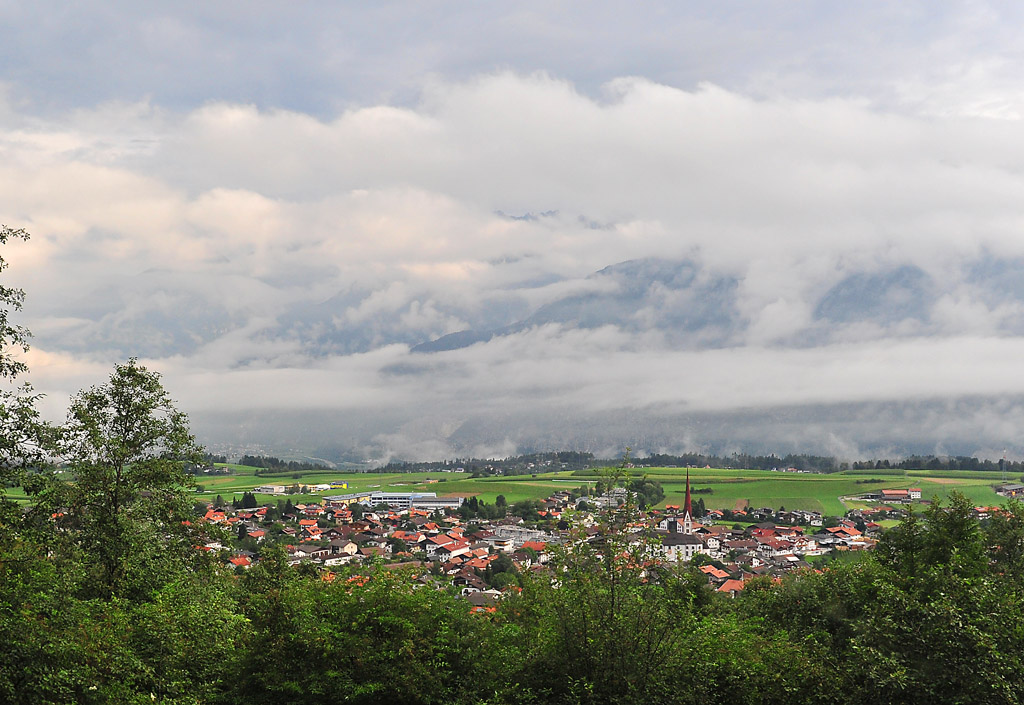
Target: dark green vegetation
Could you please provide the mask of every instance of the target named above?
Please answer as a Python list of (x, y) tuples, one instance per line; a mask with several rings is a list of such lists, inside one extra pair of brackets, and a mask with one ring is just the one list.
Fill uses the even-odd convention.
[[(764, 470), (783, 469), (828, 473), (846, 470), (918, 470), (933, 471), (1002, 472), (1019, 475), (1024, 471), (1024, 462), (1004, 460), (994, 461), (964, 456), (943, 457), (915, 455), (896, 460), (878, 459), (843, 462), (834, 457), (803, 454), (791, 454), (780, 457), (774, 454), (762, 455), (739, 453), (724, 455), (687, 453), (679, 455), (655, 454), (636, 461), (644, 467), (754, 469)], [(453, 469), (459, 467), (476, 476), (527, 474), (554, 469), (584, 470), (616, 465), (617, 459), (600, 459), (590, 453), (564, 452), (535, 453), (500, 459), (475, 459), (471, 458), (423, 462), (393, 462), (369, 472), (434, 472)], [(249, 463), (259, 466), (263, 463)]]

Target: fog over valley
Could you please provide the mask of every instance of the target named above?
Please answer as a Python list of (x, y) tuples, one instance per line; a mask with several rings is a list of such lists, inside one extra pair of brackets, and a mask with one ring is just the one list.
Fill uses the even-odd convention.
[[(76, 12), (13, 40), (0, 94), (0, 220), (33, 236), (6, 246), (4, 283), (26, 289), (27, 301), (18, 319), (35, 334), (26, 360), (47, 416), (62, 418), (71, 393), (104, 379), (113, 363), (135, 356), (160, 373), (202, 443), (350, 461), (502, 456), (539, 450), (587, 450), (608, 458), (629, 445), (639, 452), (816, 452), (851, 458), (911, 453), (1024, 456), (1024, 234), (1024, 152), (1018, 12), (971, 3), (909, 4), (898, 12), (870, 2), (854, 17), (839, 9), (789, 17), (782, 2), (718, 13), (703, 8), (637, 15), (614, 37), (596, 30), (609, 5), (544, 12), (532, 2), (487, 21), (473, 9), (459, 21), (420, 25), (419, 10), (397, 19), (378, 8), (297, 8), (291, 27), (309, 42), (283, 42), (282, 9), (264, 2), (220, 37), (222, 53), (203, 42), (231, 13), (168, 8), (158, 19), (119, 3), (108, 3), (112, 19), (98, 31), (62, 82), (48, 62), (80, 55), (57, 39)], [(0, 6), (0, 14), (28, 26), (34, 10)], [(558, 42), (550, 32), (576, 21), (581, 29)], [(855, 21), (862, 32), (839, 36), (835, 25)], [(30, 39), (47, 51), (14, 55)]]

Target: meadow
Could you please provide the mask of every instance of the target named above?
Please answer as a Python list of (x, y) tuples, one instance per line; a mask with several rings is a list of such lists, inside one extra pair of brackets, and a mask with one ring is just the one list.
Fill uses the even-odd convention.
[[(961, 491), (977, 505), (994, 506), (1003, 501), (992, 488), (1002, 480), (998, 473), (935, 472), (927, 471), (862, 470), (830, 474), (794, 474), (768, 471), (706, 468), (690, 470), (690, 482), (695, 498), (701, 498), (708, 509), (732, 509), (743, 506), (799, 509), (839, 515), (851, 508), (867, 506), (849, 497), (872, 491), (921, 487), (923, 499), (944, 498), (953, 490)], [(209, 501), (219, 494), (227, 501), (264, 484), (308, 484), (348, 482), (348, 489), (337, 489), (325, 494), (367, 491), (435, 492), (440, 496), (474, 496), (490, 504), (501, 494), (510, 503), (528, 499), (543, 499), (556, 491), (595, 483), (603, 478), (599, 471), (575, 474), (568, 471), (528, 475), (473, 478), (465, 473), (428, 472), (410, 473), (346, 473), (327, 470), (289, 474), (256, 476), (256, 468), (230, 464), (231, 475), (203, 475), (196, 478), (199, 499)], [(643, 468), (627, 470), (631, 478), (647, 476), (661, 483), (666, 496), (659, 506), (684, 503), (686, 470), (678, 468)], [(321, 495), (287, 495), (294, 502), (315, 500)], [(256, 494), (259, 503), (275, 502), (280, 496)]]

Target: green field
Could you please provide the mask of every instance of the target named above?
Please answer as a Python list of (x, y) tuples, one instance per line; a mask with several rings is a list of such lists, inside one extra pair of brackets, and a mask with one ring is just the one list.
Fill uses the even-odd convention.
[[(707, 508), (732, 509), (743, 502), (752, 507), (800, 509), (838, 515), (855, 506), (865, 506), (856, 502), (843, 503), (839, 498), (882, 489), (922, 488), (924, 499), (945, 498), (953, 489), (962, 492), (977, 505), (998, 505), (1003, 501), (991, 488), (1001, 480), (998, 473), (937, 472), (880, 470), (872, 471), (861, 470), (827, 475), (779, 473), (759, 470), (695, 469), (690, 471), (691, 488), (695, 490), (711, 489), (711, 493), (697, 493)], [(333, 490), (330, 494), (370, 490), (435, 492), (439, 495), (475, 496), (489, 503), (502, 494), (510, 504), (523, 499), (543, 499), (556, 491), (596, 482), (600, 477), (597, 473), (576, 475), (570, 472), (543, 473), (506, 477), (473, 478), (463, 473), (346, 473), (331, 471), (303, 472), (298, 480), (290, 474), (255, 476), (256, 468), (231, 464), (232, 474), (223, 476), (198, 476), (195, 481), (205, 489), (197, 498), (211, 501), (218, 493), (226, 500), (263, 484), (324, 483), (342, 481), (350, 483), (348, 489)], [(629, 471), (631, 477), (649, 476), (663, 484), (666, 496), (662, 504), (683, 504), (687, 471), (676, 468), (646, 468)], [(320, 496), (289, 495), (293, 502), (316, 500)], [(260, 503), (275, 501), (279, 496), (256, 495)], [(881, 482), (863, 483), (871, 478)]]
[[(827, 475), (778, 473), (758, 470), (694, 469), (690, 471), (691, 489), (712, 491), (695, 493), (694, 498), (702, 498), (707, 509), (732, 509), (744, 503), (752, 507), (799, 509), (839, 515), (851, 508), (871, 506), (855, 500), (843, 501), (839, 498), (884, 489), (922, 488), (924, 499), (945, 498), (953, 489), (962, 492), (976, 505), (993, 506), (1004, 502), (991, 488), (1002, 480), (999, 473), (942, 472), (881, 470), (861, 470)], [(296, 479), (291, 473), (258, 476), (254, 467), (230, 465), (231, 475), (201, 475), (196, 478), (198, 500), (210, 502), (219, 494), (226, 502), (263, 484), (315, 484), (341, 481), (349, 483), (348, 489), (337, 489), (325, 494), (375, 490), (435, 492), (439, 495), (475, 496), (490, 504), (501, 494), (510, 503), (526, 499), (543, 499), (556, 491), (596, 483), (602, 476), (596, 472), (586, 473), (559, 472), (528, 475), (473, 478), (464, 473), (348, 473), (328, 470), (303, 472)], [(646, 468), (629, 470), (630, 477), (648, 476), (663, 484), (666, 496), (662, 504), (682, 504), (684, 500), (686, 471), (678, 468)], [(263, 504), (289, 497), (293, 503), (319, 500), (322, 495), (274, 495), (256, 494), (257, 501)], [(17, 501), (27, 501), (20, 488), (9, 488), (6, 496)]]
[[(449, 495), (476, 496), (490, 504), (501, 494), (510, 503), (526, 499), (543, 499), (559, 489), (567, 489), (594, 482), (595, 478), (574, 478), (570, 472), (545, 473), (531, 476), (472, 478), (467, 473), (346, 473), (331, 471), (300, 473), (302, 478), (296, 479), (290, 474), (255, 476), (256, 468), (229, 464), (232, 475), (196, 476), (196, 483), (205, 490), (198, 494), (199, 498), (212, 500), (218, 493), (228, 502), (232, 497), (266, 484), (290, 485), (295, 483), (310, 484), (348, 482), (348, 489), (337, 489), (325, 494), (340, 494), (372, 490), (408, 492), (435, 492), (440, 496)], [(315, 500), (321, 495), (285, 495), (294, 502)], [(256, 494), (259, 503), (272, 502), (283, 496)]]
[[(897, 476), (884, 470), (875, 475), (864, 472), (822, 475), (814, 474), (790, 474), (751, 470), (747, 471), (707, 469), (691, 471), (691, 489), (711, 488), (712, 494), (695, 494), (703, 499), (708, 509), (733, 509), (739, 501), (746, 501), (753, 507), (799, 509), (837, 515), (856, 505), (852, 502), (845, 505), (839, 498), (884, 489), (903, 489), (920, 486), (923, 499), (944, 498), (953, 490), (961, 491), (977, 505), (997, 505), (1003, 501), (991, 487), (999, 480), (978, 472), (978, 477), (963, 473), (947, 473), (966, 477), (951, 477), (935, 472), (904, 477), (901, 471)], [(649, 474), (661, 482), (666, 492), (666, 503), (681, 504), (685, 493), (685, 471), (662, 469), (653, 469)], [(877, 483), (862, 483), (867, 479), (879, 479)]]

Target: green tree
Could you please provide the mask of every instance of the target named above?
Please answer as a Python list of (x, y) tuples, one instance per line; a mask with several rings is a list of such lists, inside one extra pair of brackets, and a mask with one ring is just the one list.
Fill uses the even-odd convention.
[[(0, 380), (10, 380), (27, 371), (27, 366), (25, 362), (13, 356), (12, 351), (19, 349), (27, 352), (29, 333), (27, 329), (10, 321), (9, 317), (11, 312), (20, 310), (23, 304), (25, 295), (23, 290), (7, 286), (0, 282)], [(0, 245), (5, 245), (11, 240), (27, 240), (29, 236), (23, 229), (13, 229), (5, 225), (0, 225)], [(8, 268), (6, 261), (0, 255), (0, 274)]]
[(495, 694), (495, 678), (487, 672), (498, 665), (485, 651), (494, 637), (492, 624), (469, 612), (469, 604), (450, 592), (419, 589), (406, 571), (377, 571), (371, 577), (354, 575), (351, 583), (342, 572), (330, 583), (296, 576), (278, 557), (274, 566), (253, 568), (242, 580), (245, 610), (253, 628), (242, 651), (241, 667), (231, 686), (235, 698), (248, 703), (385, 703), (454, 705), (484, 702)]
[[(44, 448), (49, 439), (51, 429), (40, 420), (36, 404), (40, 397), (28, 384), (17, 386), (17, 377), (27, 371), (27, 364), (16, 356), (17, 351), (28, 352), (29, 330), (10, 321), (10, 315), (21, 309), (25, 295), (21, 289), (8, 286), (0, 279), (0, 526), (7, 529), (5, 538), (14, 539), (14, 526), (21, 523), (21, 511), (17, 505), (6, 498), (6, 487), (24, 484), (26, 468), (37, 466), (45, 459)], [(0, 224), (0, 246), (14, 240), (27, 240), (29, 236), (25, 231)], [(0, 275), (8, 268), (7, 262), (0, 255)], [(30, 482), (37, 481), (39, 477), (29, 477)]]
[(993, 515), (985, 530), (985, 539), (993, 562), (999, 569), (1019, 579), (1024, 577), (1024, 504), (1017, 500), (1010, 500), (1001, 510)]
[(846, 702), (965, 703), (1018, 702), (1024, 631), (1017, 616), (1024, 605), (1020, 588), (1000, 561), (991, 537), (1012, 537), (1014, 529), (1002, 526), (988, 538), (971, 514), (971, 503), (963, 496), (953, 492), (947, 503), (935, 501), (922, 516), (910, 515), (897, 527), (884, 534), (873, 554), (831, 563), (821, 574), (808, 573), (784, 579), (779, 587), (767, 583), (754, 590), (749, 585), (738, 604), (750, 620), (763, 620), (765, 635), (783, 632), (801, 635), (810, 651), (823, 650), (821, 660), (832, 672), (822, 674), (823, 681), (836, 684)]
[(647, 477), (643, 477), (632, 481), (628, 484), (628, 489), (633, 492), (637, 493), (638, 501), (642, 508), (655, 505), (663, 499), (665, 495), (662, 485), (658, 482)]
[(201, 451), (190, 432), (186, 415), (177, 410), (160, 382), (160, 376), (133, 360), (116, 366), (107, 383), (80, 392), (72, 401), (57, 449), (73, 479), (53, 481), (40, 495), (43, 509), (59, 514), (61, 533), (86, 570), (91, 590), (98, 596), (109, 597), (152, 589), (151, 580), (161, 581), (195, 554), (191, 522), (192, 478), (184, 472), (184, 463), (201, 461)]
[(535, 520), (539, 518), (539, 511), (540, 505), (538, 501), (528, 499), (519, 501), (513, 504), (509, 510), (513, 516), (517, 516), (527, 521)]

